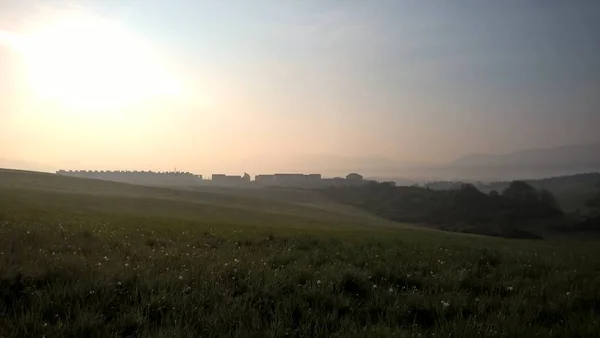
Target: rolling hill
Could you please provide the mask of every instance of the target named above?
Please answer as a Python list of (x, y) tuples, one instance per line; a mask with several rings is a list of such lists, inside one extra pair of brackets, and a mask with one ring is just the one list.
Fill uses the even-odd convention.
[(16, 212), (33, 208), (43, 213), (45, 209), (60, 208), (66, 213), (101, 213), (140, 217), (155, 217), (181, 219), (219, 224), (242, 224), (299, 228), (319, 226), (325, 228), (366, 228), (373, 227), (402, 228), (401, 224), (388, 221), (370, 214), (359, 209), (328, 201), (315, 192), (289, 189), (216, 189), (212, 188), (200, 189), (181, 189), (150, 187), (90, 179), (75, 178), (43, 173), (13, 170), (0, 170), (0, 205)]
[[(562, 240), (523, 241), (411, 228), (329, 201), (313, 192), (287, 189), (234, 189), (192, 190), (157, 188), (31, 172), (0, 170), (0, 337), (219, 337), (226, 336), (303, 337), (338, 336), (342, 337), (441, 336), (478, 337), (491, 335), (513, 337), (594, 336), (597, 331), (599, 263), (596, 242)], [(455, 195), (452, 208), (480, 193)], [(428, 202), (418, 194), (412, 202)]]

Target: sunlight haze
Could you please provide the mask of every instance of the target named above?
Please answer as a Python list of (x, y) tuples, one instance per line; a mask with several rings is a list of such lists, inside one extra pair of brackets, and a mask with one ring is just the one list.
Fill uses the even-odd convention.
[(444, 163), (471, 153), (505, 153), (523, 149), (600, 141), (600, 77), (600, 11), (596, 1), (565, 2), (477, 1), (440, 2), (404, 1), (236, 1), (0, 1), (0, 158), (41, 164), (49, 168), (170, 170), (174, 168), (208, 174), (213, 171), (232, 173), (287, 170), (288, 164), (303, 156), (328, 156), (388, 160), (403, 164)]

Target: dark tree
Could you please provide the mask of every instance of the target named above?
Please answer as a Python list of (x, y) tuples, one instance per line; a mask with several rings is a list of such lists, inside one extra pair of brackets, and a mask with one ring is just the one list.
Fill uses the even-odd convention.
[[(596, 213), (600, 214), (600, 191), (599, 191), (595, 194), (596, 195), (586, 202), (586, 205)], [(600, 183), (599, 181), (596, 185), (599, 190), (600, 188)]]
[(540, 203), (545, 206), (558, 210), (560, 210), (561, 209), (559, 204), (554, 196), (549, 190), (545, 189), (541, 189), (540, 192)]
[(521, 204), (534, 204), (539, 201), (538, 194), (535, 188), (528, 184), (522, 181), (514, 181), (503, 191), (502, 196)]

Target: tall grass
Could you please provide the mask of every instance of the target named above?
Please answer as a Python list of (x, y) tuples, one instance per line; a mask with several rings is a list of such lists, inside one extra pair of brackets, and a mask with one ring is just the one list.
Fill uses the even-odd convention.
[(0, 187), (0, 337), (206, 337), (227, 336), (250, 337), (336, 337), (359, 336), (391, 337), (598, 337), (600, 306), (600, 260), (596, 243), (561, 240), (527, 241), (489, 238), (399, 227), (372, 226), (371, 219), (320, 211), (307, 214), (290, 204), (271, 212), (265, 199), (252, 204), (239, 195), (228, 202), (225, 194), (201, 203), (185, 196), (164, 197), (160, 191), (151, 196), (117, 195), (112, 187), (103, 194), (66, 193), (29, 187)]
[(391, 233), (286, 231), (282, 232), (252, 228), (221, 228), (174, 222), (172, 227), (141, 218), (122, 219), (119, 223), (106, 222), (102, 216), (88, 216), (70, 221), (46, 219), (22, 221), (4, 219), (0, 224), (0, 337), (95, 337), (324, 336), (454, 336), (462, 337), (507, 336), (535, 337), (596, 336), (600, 329), (596, 316), (600, 310), (600, 261), (594, 248), (556, 242), (538, 244), (446, 235), (428, 232), (427, 236), (409, 231)]

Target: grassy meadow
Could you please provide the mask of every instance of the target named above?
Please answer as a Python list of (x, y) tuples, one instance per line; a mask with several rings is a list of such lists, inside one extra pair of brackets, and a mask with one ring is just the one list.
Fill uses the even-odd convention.
[(182, 190), (146, 187), (36, 173), (0, 170), (0, 337), (289, 337), (598, 337), (600, 333), (600, 260), (597, 242), (568, 239), (536, 240), (513, 240), (441, 232), (388, 221), (351, 207), (339, 205), (311, 192), (279, 189), (247, 190), (223, 189)]

